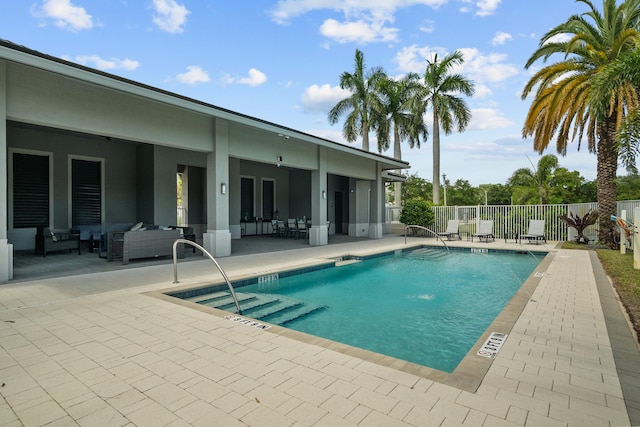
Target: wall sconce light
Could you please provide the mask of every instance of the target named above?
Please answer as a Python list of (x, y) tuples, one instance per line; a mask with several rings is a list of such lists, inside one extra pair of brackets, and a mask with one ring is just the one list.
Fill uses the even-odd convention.
[(283, 158), (280, 154), (279, 156), (278, 154), (276, 163), (277, 167), (280, 167), (283, 160)]
[(327, 195), (325, 190), (322, 190), (322, 199), (326, 199), (326, 195)]
[(225, 195), (227, 191), (227, 188), (226, 183), (222, 182), (220, 187), (220, 191), (222, 195)]

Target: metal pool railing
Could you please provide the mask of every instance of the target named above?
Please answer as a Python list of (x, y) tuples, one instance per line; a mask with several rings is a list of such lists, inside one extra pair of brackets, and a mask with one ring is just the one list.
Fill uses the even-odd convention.
[(430, 229), (423, 226), (417, 225), (406, 225), (404, 231), (404, 236), (405, 246), (407, 242), (407, 230), (410, 228), (416, 228), (424, 230), (433, 234), (438, 240), (442, 241), (443, 244), (447, 250), (448, 251), (450, 250), (449, 249), (443, 239), (439, 239), (439, 235), (437, 233)]
[(177, 266), (177, 244), (187, 244), (195, 247), (201, 251), (212, 261), (219, 271), (223, 277), (227, 285), (236, 307), (237, 314), (242, 314), (239, 304), (238, 300), (233, 287), (228, 277), (222, 268), (212, 255), (204, 248), (198, 244), (192, 241), (184, 239), (176, 239), (173, 244), (173, 250), (174, 284), (179, 283), (178, 279)]

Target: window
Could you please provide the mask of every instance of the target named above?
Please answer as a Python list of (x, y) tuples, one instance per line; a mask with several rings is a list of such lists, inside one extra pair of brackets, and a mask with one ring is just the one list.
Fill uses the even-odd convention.
[(95, 161), (76, 159), (72, 159), (72, 225), (82, 225), (101, 224), (102, 220), (102, 184), (101, 161)]
[(42, 155), (14, 152), (12, 157), (13, 181), (12, 197), (13, 207), (13, 228), (48, 227), (50, 219), (50, 159), (49, 155)]
[(275, 205), (274, 188), (274, 184), (275, 184), (273, 180), (262, 180), (262, 215), (265, 220), (270, 220), (274, 218)]
[(241, 177), (241, 215), (242, 219), (254, 218), (254, 179), (247, 177)]

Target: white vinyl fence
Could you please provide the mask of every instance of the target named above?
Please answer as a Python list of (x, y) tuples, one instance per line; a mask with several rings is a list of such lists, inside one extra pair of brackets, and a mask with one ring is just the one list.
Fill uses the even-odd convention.
[[(480, 220), (494, 220), (494, 234), (496, 238), (515, 239), (517, 235), (527, 233), (529, 221), (533, 219), (545, 219), (545, 228), (547, 239), (553, 241), (565, 241), (574, 240), (577, 234), (575, 229), (567, 227), (565, 223), (558, 219), (558, 215), (572, 213), (581, 217), (598, 206), (596, 202), (591, 203), (544, 205), (493, 205), (463, 206), (434, 206), (435, 222), (431, 229), (436, 232), (441, 232), (446, 230), (448, 220), (455, 219), (460, 220), (460, 232), (465, 233), (474, 233)], [(640, 200), (633, 201), (621, 201), (617, 203), (617, 215), (620, 216), (621, 211), (625, 209), (629, 217), (635, 207), (640, 207)], [(401, 208), (387, 208), (387, 222), (395, 222), (399, 217)], [(597, 223), (585, 229), (584, 234), (590, 239), (597, 240), (598, 230)]]

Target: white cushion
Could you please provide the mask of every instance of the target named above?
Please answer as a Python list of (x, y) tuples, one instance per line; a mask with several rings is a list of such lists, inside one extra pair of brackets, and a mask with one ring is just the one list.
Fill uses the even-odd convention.
[(130, 228), (130, 231), (137, 231), (141, 229), (143, 225), (143, 222), (140, 222), (134, 225)]

